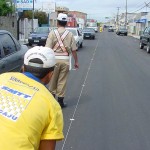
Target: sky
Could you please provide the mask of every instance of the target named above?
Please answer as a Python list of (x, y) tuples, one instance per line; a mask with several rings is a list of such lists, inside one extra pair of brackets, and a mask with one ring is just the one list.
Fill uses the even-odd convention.
[(56, 2), (56, 6), (64, 6), (68, 8), (69, 8), (70, 11), (78, 11), (82, 12), (87, 13), (88, 20), (89, 19), (95, 19), (100, 22), (104, 22), (108, 20), (117, 16), (117, 13), (121, 14), (126, 12), (126, 1), (127, 3), (127, 12), (132, 13), (136, 13), (150, 11), (150, 0), (144, 0), (146, 1), (140, 0), (36, 0), (37, 3)]

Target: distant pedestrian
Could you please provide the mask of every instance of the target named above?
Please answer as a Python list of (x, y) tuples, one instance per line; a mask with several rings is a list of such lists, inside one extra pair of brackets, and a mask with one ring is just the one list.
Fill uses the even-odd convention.
[(53, 51), (49, 48), (36, 46), (36, 47), (29, 49), (26, 53), (24, 57), (24, 65), (22, 69), (23, 73), (16, 72), (10, 73), (5, 73), (0, 75), (0, 150), (55, 150), (56, 141), (64, 138), (62, 133), (63, 127), (63, 120), (62, 111), (60, 106), (45, 86), (50, 80), (53, 74), (55, 63), (55, 56)]
[(64, 100), (66, 89), (66, 85), (69, 71), (70, 59), (71, 54), (72, 54), (75, 62), (74, 66), (75, 68), (79, 68), (78, 60), (76, 51), (77, 49), (76, 42), (72, 33), (65, 29), (65, 27), (67, 24), (67, 15), (63, 13), (60, 13), (57, 18), (57, 21), (58, 29), (53, 30), (50, 32), (46, 42), (46, 47), (49, 47), (53, 49), (55, 53), (56, 59), (56, 66), (54, 70), (54, 73), (49, 85), (49, 89), (52, 93), (53, 95), (58, 97), (58, 101), (61, 107), (66, 107), (66, 103), (65, 105)]
[(100, 32), (104, 31), (103, 30), (103, 27), (101, 25), (100, 27)]

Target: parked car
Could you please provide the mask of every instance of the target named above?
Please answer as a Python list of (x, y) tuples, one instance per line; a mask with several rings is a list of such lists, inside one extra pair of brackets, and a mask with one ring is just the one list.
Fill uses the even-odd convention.
[(48, 27), (38, 27), (33, 31), (35, 32), (32, 32), (29, 36), (28, 41), (28, 45), (31, 46), (34, 44), (41, 46), (41, 45), (44, 46), (45, 46), (48, 35), (50, 31), (50, 28)]
[(95, 32), (98, 32), (98, 26), (87, 26), (87, 28), (91, 28), (94, 29)]
[(14, 37), (11, 33), (5, 30), (0, 30), (0, 73), (15, 71), (20, 71), (22, 64), (23, 66), (23, 61), (24, 55), (28, 49), (29, 48), (25, 45), (21, 45)]
[(71, 32), (72, 32), (76, 41), (77, 48), (82, 48), (83, 46), (83, 36), (78, 29), (79, 28), (73, 28), (67, 27), (66, 29)]
[(83, 28), (82, 34), (83, 32), (83, 38), (85, 39), (87, 38), (91, 39), (95, 39), (95, 30), (92, 28)]
[(59, 28), (57, 27), (51, 27), (49, 28), (51, 32), (51, 30), (55, 30)]
[(78, 28), (78, 29), (80, 33), (81, 35), (82, 33), (83, 28), (82, 30), (82, 28)]
[(140, 40), (140, 49), (143, 49), (145, 45), (146, 47), (147, 54), (148, 53), (150, 53), (150, 27), (146, 27), (142, 34), (141, 33)]
[(123, 35), (127, 36), (128, 35), (128, 31), (127, 31), (126, 27), (122, 26), (120, 27), (116, 30), (116, 34), (119, 35), (123, 34)]
[(114, 30), (112, 26), (111, 25), (108, 29), (108, 32), (114, 32)]

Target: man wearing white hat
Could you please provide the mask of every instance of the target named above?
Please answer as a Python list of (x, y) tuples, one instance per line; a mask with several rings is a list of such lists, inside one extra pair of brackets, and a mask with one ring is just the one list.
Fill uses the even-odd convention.
[(52, 76), (55, 64), (55, 56), (53, 51), (49, 48), (36, 46), (36, 47), (29, 49), (26, 53), (24, 57), (24, 64), (23, 73), (16, 72), (10, 73), (5, 73), (0, 75), (0, 132), (0, 149), (3, 150), (55, 150), (56, 141), (64, 138), (62, 130), (63, 130), (63, 119), (61, 107), (48, 90), (45, 86), (50, 80)]
[(54, 74), (51, 81), (50, 80), (49, 89), (53, 95), (58, 97), (58, 101), (60, 105), (62, 108), (66, 107), (66, 105), (63, 100), (64, 100), (66, 89), (67, 80), (69, 72), (70, 59), (71, 53), (74, 59), (74, 66), (76, 69), (79, 68), (78, 60), (76, 51), (77, 49), (76, 43), (74, 37), (72, 33), (65, 29), (65, 27), (67, 24), (67, 15), (63, 13), (59, 13), (57, 19), (57, 23), (58, 29), (54, 30), (53, 30), (50, 32), (46, 42), (46, 47), (49, 47), (53, 49), (55, 53), (56, 59), (56, 66), (54, 70)]

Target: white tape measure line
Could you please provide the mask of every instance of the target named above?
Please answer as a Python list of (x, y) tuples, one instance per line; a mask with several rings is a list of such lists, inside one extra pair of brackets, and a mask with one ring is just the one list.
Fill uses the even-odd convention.
[(99, 39), (98, 41), (95, 48), (91, 59), (90, 64), (85, 77), (84, 82), (81, 89), (78, 100), (77, 99), (77, 103), (74, 110), (72, 117), (71, 116), (69, 127), (66, 134), (62, 147), (62, 150), (64, 150), (65, 145), (67, 141), (68, 136), (73, 122), (75, 119), (75, 117), (74, 119), (79, 103), (81, 98), (85, 85), (85, 84), (87, 80), (88, 75), (91, 68), (92, 63), (94, 59), (95, 53), (96, 53), (99, 42)]

